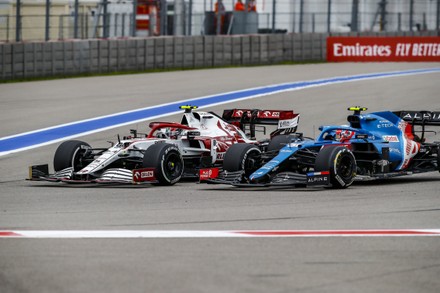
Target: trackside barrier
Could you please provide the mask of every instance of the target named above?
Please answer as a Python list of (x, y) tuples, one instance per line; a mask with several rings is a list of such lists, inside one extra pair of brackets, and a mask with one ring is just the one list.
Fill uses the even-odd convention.
[(131, 71), (141, 71), (159, 69), (172, 69), (205, 68), (222, 66), (272, 64), (288, 61), (325, 60), (325, 34), (308, 34), (298, 35), (281, 35), (204, 36), (182, 37), (158, 37), (109, 40), (79, 40), (56, 42), (45, 42), (11, 43), (0, 44), (0, 78), (4, 80), (21, 78), (66, 75)]
[[(259, 65), (274, 64), (291, 61), (295, 62), (308, 61), (325, 61), (327, 57), (327, 47), (326, 40), (329, 35), (324, 33), (305, 33), (303, 34), (275, 34), (220, 36), (190, 36), (182, 37), (178, 36), (122, 39), (104, 39), (37, 42), (0, 43), (0, 80), (9, 80), (33, 77), (64, 76), (94, 73), (98, 73), (142, 71), (158, 69), (174, 69), (205, 68), (221, 66), (242, 65)], [(397, 33), (346, 34), (342, 36), (438, 36), (438, 31), (431, 32), (407, 32)]]

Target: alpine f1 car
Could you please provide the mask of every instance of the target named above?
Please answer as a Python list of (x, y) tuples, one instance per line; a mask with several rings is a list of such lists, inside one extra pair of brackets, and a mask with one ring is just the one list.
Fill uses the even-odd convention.
[(321, 134), (315, 139), (305, 138), (299, 133), (273, 137), (265, 150), (253, 144), (239, 143), (232, 146), (226, 152), (223, 163), (223, 171), (219, 172), (214, 168), (202, 170), (203, 174), (214, 174), (203, 179), (211, 183), (221, 183), (239, 186), (258, 186), (283, 185), (300, 187), (321, 185), (336, 188), (345, 188), (351, 185), (355, 179), (367, 179), (384, 178), (440, 170), (440, 142), (426, 142), (425, 135), (428, 131), (424, 128), (429, 125), (440, 126), (440, 112), (418, 111), (399, 111), (395, 112), (387, 111), (361, 114), (368, 109), (359, 107), (352, 107), (347, 109), (355, 113), (348, 116), (349, 125), (342, 125), (320, 126)]
[(295, 132), (298, 124), (299, 116), (292, 111), (256, 110), (239, 109), (225, 110), (222, 118), (212, 112), (195, 112), (196, 106), (180, 106), (184, 111), (181, 123), (167, 122), (153, 122), (149, 124), (151, 131), (147, 134), (131, 130), (131, 135), (120, 139), (118, 134), (118, 141), (109, 148), (92, 148), (88, 143), (77, 140), (64, 141), (56, 150), (53, 161), (54, 173), (50, 175), (48, 164), (31, 166), (29, 170), (31, 180), (40, 180), (71, 183), (152, 183), (163, 185), (173, 185), (182, 178), (198, 178), (200, 168), (221, 165), (226, 150), (235, 143), (244, 143), (248, 145), (264, 145), (267, 141), (257, 141), (255, 138), (258, 131), (266, 131), (266, 125), (274, 125), (275, 129), (270, 136), (283, 135)]

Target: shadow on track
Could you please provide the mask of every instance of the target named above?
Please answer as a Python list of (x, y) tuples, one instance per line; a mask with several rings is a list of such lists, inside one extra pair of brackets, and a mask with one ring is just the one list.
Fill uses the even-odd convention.
[[(371, 186), (390, 186), (400, 184), (408, 184), (428, 182), (440, 182), (440, 176), (436, 175), (433, 175), (429, 177), (419, 177), (405, 176), (393, 178), (379, 179), (370, 180), (366, 181), (355, 181), (352, 186), (347, 189), (334, 189), (326, 187), (300, 187), (280, 186), (258, 187), (239, 187), (223, 184), (218, 184), (219, 187), (211, 188), (204, 188), (201, 190), (228, 191), (277, 191), (300, 192), (317, 192), (328, 191), (335, 190), (333, 191), (349, 190), (354, 187)], [(216, 186), (214, 184), (206, 186)]]
[(428, 177), (405, 176), (399, 177), (382, 179), (378, 179), (367, 181), (355, 181), (352, 185), (361, 186), (384, 185), (390, 185), (410, 183), (434, 182), (440, 181), (440, 175), (436, 174)]

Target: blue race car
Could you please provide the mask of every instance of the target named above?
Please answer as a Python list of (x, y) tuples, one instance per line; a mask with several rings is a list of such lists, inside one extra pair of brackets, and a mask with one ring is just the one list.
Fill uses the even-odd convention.
[(320, 126), (321, 133), (316, 139), (306, 138), (300, 133), (275, 136), (266, 147), (242, 143), (231, 146), (225, 154), (222, 170), (209, 169), (203, 170), (204, 174), (219, 174), (214, 178), (204, 178), (209, 183), (220, 183), (238, 186), (269, 186), (274, 185), (303, 187), (308, 186), (326, 186), (334, 188), (345, 188), (351, 185), (355, 179), (367, 179), (384, 178), (425, 172), (440, 171), (440, 142), (429, 143), (425, 141), (425, 134), (430, 132), (424, 128), (429, 125), (440, 126), (440, 112), (420, 111), (387, 111), (362, 114), (368, 108), (352, 107), (347, 110), (355, 112), (348, 116), (349, 125), (342, 125)]

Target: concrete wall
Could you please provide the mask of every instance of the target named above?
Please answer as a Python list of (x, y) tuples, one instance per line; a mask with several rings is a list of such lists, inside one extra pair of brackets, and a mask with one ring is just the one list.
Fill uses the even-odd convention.
[[(115, 40), (80, 40), (57, 42), (11, 43), (0, 44), (0, 80), (7, 80), (34, 77), (57, 76), (64, 76), (91, 73), (99, 73), (164, 69), (200, 68), (236, 65), (258, 65), (273, 64), (289, 61), (325, 61), (326, 55), (326, 40), (327, 34), (317, 33), (297, 34), (250, 35), (228, 36), (158, 37)], [(402, 34), (391, 33), (379, 35), (415, 35), (416, 33), (407, 32)], [(437, 32), (426, 33), (416, 35), (438, 35)], [(376, 32), (368, 35), (378, 35)]]

